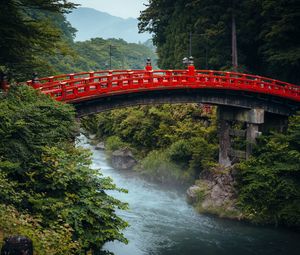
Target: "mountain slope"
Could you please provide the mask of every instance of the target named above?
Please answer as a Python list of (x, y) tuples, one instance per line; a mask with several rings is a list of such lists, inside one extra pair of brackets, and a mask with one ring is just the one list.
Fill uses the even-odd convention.
[(137, 26), (139, 20), (132, 18), (125, 19), (113, 16), (107, 13), (103, 12), (90, 8), (81, 7), (81, 8), (76, 9), (71, 13), (66, 15), (68, 20), (74, 28), (75, 27), (78, 31), (75, 40), (78, 41), (84, 41), (93, 38), (97, 37), (101, 37), (105, 39), (112, 38), (123, 39), (128, 42), (144, 42), (151, 37), (148, 33), (139, 34)]

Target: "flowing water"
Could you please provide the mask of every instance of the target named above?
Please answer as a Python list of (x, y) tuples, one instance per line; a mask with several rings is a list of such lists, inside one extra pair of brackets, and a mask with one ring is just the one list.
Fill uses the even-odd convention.
[(128, 190), (127, 194), (116, 192), (110, 192), (111, 195), (129, 204), (130, 209), (127, 211), (118, 211), (119, 215), (131, 225), (123, 232), (129, 241), (128, 246), (119, 242), (111, 242), (106, 244), (104, 248), (112, 252), (116, 255), (193, 255), (246, 254), (283, 254), (287, 255), (292, 254), (300, 254), (300, 234), (285, 230), (262, 227), (258, 227), (244, 223), (216, 218), (197, 214), (191, 206), (186, 203), (184, 191), (177, 190), (163, 187), (145, 180), (136, 173), (127, 171), (120, 171), (111, 167), (103, 151), (94, 150), (94, 147), (88, 144), (85, 138), (81, 137), (80, 145), (87, 148), (90, 148), (93, 153), (93, 168), (101, 169), (104, 176), (108, 176), (112, 178), (118, 187), (124, 188)]

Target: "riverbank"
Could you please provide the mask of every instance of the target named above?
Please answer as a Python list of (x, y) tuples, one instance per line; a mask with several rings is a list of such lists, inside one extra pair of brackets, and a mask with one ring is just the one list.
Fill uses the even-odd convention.
[(286, 255), (284, 254), (296, 255), (300, 249), (298, 241), (300, 237), (298, 234), (286, 230), (263, 227), (259, 227), (242, 222), (226, 220), (197, 213), (192, 206), (186, 203), (185, 190), (177, 189), (174, 187), (166, 187), (158, 183), (150, 182), (135, 171), (120, 171), (112, 167), (107, 159), (107, 154), (103, 151), (99, 150), (95, 150), (93, 146), (83, 141), (83, 146), (92, 150), (93, 168), (100, 169), (104, 176), (112, 178), (114, 182), (118, 187), (127, 189), (129, 193), (121, 193), (114, 191), (108, 193), (121, 201), (127, 202), (129, 206), (129, 210), (125, 211), (118, 211), (118, 215), (129, 223), (130, 226), (124, 231), (124, 235), (129, 241), (128, 246), (119, 242), (108, 242), (103, 248), (115, 253), (115, 255), (147, 255), (151, 254), (168, 255), (194, 255), (198, 254), (207, 255), (216, 254), (225, 255), (229, 254), (238, 255), (242, 254), (249, 255)]
[(238, 192), (236, 188), (236, 179), (237, 173), (234, 167), (228, 168), (219, 166), (203, 171), (200, 175), (198, 180), (196, 180), (194, 185), (187, 189), (187, 199), (189, 203), (193, 205), (198, 212), (204, 214), (209, 214), (217, 216), (222, 218), (226, 218), (236, 220), (240, 220), (245, 219), (245, 217), (237, 205), (238, 196)]
[[(145, 162), (145, 159), (138, 160), (133, 153), (128, 147), (120, 148), (114, 151), (106, 149), (105, 142), (97, 140), (96, 135), (88, 135), (91, 139), (91, 144), (95, 145), (95, 149), (105, 152), (112, 167), (120, 171), (134, 171), (140, 174), (144, 178), (149, 181), (162, 184), (169, 187), (179, 187), (186, 190), (186, 199), (188, 203), (192, 204), (198, 213), (212, 215), (223, 218), (226, 218), (234, 220), (240, 220), (244, 218), (243, 214), (237, 207), (237, 191), (235, 187), (236, 183), (236, 172), (234, 168), (223, 168), (219, 166), (211, 167), (210, 170), (203, 170), (197, 180), (186, 180), (179, 175), (174, 179), (174, 172), (178, 173), (178, 165), (162, 164), (160, 160), (157, 159), (161, 156), (155, 153), (154, 157), (147, 157), (148, 164), (152, 164), (151, 171), (149, 171), (149, 166), (147, 169), (143, 169), (143, 165), (140, 161)], [(169, 173), (173, 170), (173, 176)], [(111, 148), (111, 144), (107, 147)]]
[[(289, 119), (289, 126), (287, 131), (283, 133), (266, 133), (258, 139), (251, 158), (235, 165), (237, 176), (231, 176), (220, 174), (217, 165), (218, 147), (216, 115), (214, 109), (208, 116), (199, 105), (171, 105), (136, 107), (118, 110), (99, 114), (93, 117), (85, 119), (82, 123), (87, 130), (96, 134), (96, 138), (105, 141), (106, 149), (112, 152), (118, 150), (127, 148), (133, 156), (132, 161), (137, 161), (137, 165), (133, 168), (154, 181), (162, 183), (188, 183), (192, 185), (199, 179), (193, 189), (199, 191), (197, 195), (200, 200), (195, 204), (198, 210), (203, 213), (212, 213), (220, 216), (239, 219), (243, 218), (259, 224), (270, 224), (276, 226), (280, 225), (295, 228), (300, 228), (300, 206), (298, 202), (300, 198), (299, 174), (300, 157), (299, 136), (300, 115), (296, 114)], [(235, 141), (236, 147), (245, 149), (245, 145), (240, 141)], [(212, 176), (207, 176), (203, 174), (213, 172)], [(234, 180), (234, 185), (229, 185)]]

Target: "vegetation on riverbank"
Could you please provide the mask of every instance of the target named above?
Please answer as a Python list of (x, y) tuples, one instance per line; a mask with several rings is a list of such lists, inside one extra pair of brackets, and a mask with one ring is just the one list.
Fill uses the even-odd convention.
[[(102, 177), (89, 167), (90, 157), (89, 153), (72, 145), (76, 128), (73, 109), (66, 105), (59, 104), (24, 87), (13, 88), (8, 95), (0, 98), (0, 234), (26, 234), (34, 240), (38, 254), (69, 254), (101, 247), (105, 241), (116, 240), (126, 241), (120, 232), (127, 224), (115, 215), (115, 208), (127, 208), (124, 204), (107, 195), (104, 190), (117, 189), (110, 180)], [(160, 59), (158, 64), (162, 68), (182, 67), (181, 59), (186, 56), (191, 32), (196, 68), (222, 69), (231, 70), (230, 42), (232, 12), (234, 8), (236, 16), (240, 70), (260, 74), (293, 82), (299, 82), (299, 24), (298, 1), (269, 0), (257, 1), (199, 1), (175, 1), (149, 0), (150, 4), (141, 16), (141, 30), (149, 30), (153, 32)], [(17, 80), (29, 79), (35, 70), (41, 76), (109, 68), (109, 45), (116, 46), (112, 51), (112, 68), (143, 68), (147, 57), (154, 54), (142, 45), (129, 44), (121, 40), (105, 40), (98, 38), (85, 42), (73, 43), (74, 30), (62, 15), (75, 6), (65, 1), (0, 1), (0, 72), (7, 72)], [(215, 113), (207, 115), (198, 104), (135, 107), (103, 113), (83, 121), (86, 129), (97, 133), (99, 139), (104, 139), (108, 149), (112, 151), (122, 147), (129, 147), (141, 161), (136, 170), (161, 182), (192, 182), (204, 170), (209, 168), (217, 162), (217, 142)], [(299, 115), (291, 118), (288, 133), (280, 134), (274, 133), (261, 139), (252, 158), (240, 164), (237, 181), (238, 205), (246, 217), (255, 222), (299, 227), (300, 209)], [(198, 199), (202, 201), (204, 195), (201, 189)]]
[[(239, 71), (258, 74), (298, 84), (300, 80), (299, 70), (300, 62), (299, 39), (300, 35), (299, 22), (299, 1), (271, 0), (253, 1), (249, 0), (235, 1), (226, 1), (178, 0), (172, 1), (150, 0), (148, 6), (141, 14), (139, 27), (141, 31), (148, 31), (153, 33), (153, 41), (157, 49), (159, 58), (158, 65), (162, 68), (177, 68), (182, 67), (181, 59), (189, 54), (189, 48), (191, 44), (196, 67), (200, 69), (232, 70), (231, 51), (232, 24), (235, 20), (238, 51)], [(251, 159), (240, 164), (237, 182), (238, 204), (245, 216), (255, 222), (277, 224), (299, 227), (300, 212), (299, 175), (300, 168), (299, 159), (299, 115), (291, 118), (288, 132), (283, 134), (273, 133), (260, 139), (256, 151)]]
[(288, 129), (286, 133), (273, 133), (268, 136), (260, 138), (256, 150), (250, 160), (244, 162), (238, 165), (239, 175), (238, 182), (239, 198), (239, 205), (246, 216), (254, 222), (263, 223), (270, 223), (276, 225), (283, 225), (295, 227), (300, 229), (300, 115), (299, 113), (294, 116), (290, 117)]
[(140, 162), (136, 170), (158, 181), (167, 182), (179, 182), (177, 183), (192, 182), (199, 173), (217, 159), (217, 141), (216, 132), (215, 113), (207, 114), (200, 104), (190, 104), (188, 105), (173, 105), (151, 106), (136, 107), (118, 110), (99, 114), (95, 116), (83, 119), (83, 126), (89, 131), (97, 134), (98, 140), (106, 140), (106, 148), (109, 150), (116, 150), (123, 147), (129, 147)]
[(127, 205), (106, 194), (105, 190), (118, 190), (109, 178), (103, 178), (99, 172), (90, 168), (91, 160), (89, 151), (74, 147), (74, 139), (77, 128), (74, 111), (71, 106), (57, 102), (47, 96), (41, 94), (27, 86), (17, 86), (11, 88), (8, 94), (1, 97), (0, 104), (0, 188), (0, 205), (3, 210), (0, 216), (0, 230), (5, 236), (9, 234), (24, 234), (33, 238), (38, 254), (72, 254), (86, 250), (99, 250), (106, 241), (119, 240), (126, 243), (126, 240), (121, 232), (128, 224), (115, 214), (116, 209), (125, 209)]
[(190, 195), (193, 199), (192, 202), (199, 212), (214, 214), (223, 217), (242, 219), (260, 224), (269, 224), (277, 226), (281, 225), (294, 228), (300, 231), (300, 125), (300, 113), (290, 117), (287, 131), (283, 133), (273, 132), (260, 137), (256, 146), (253, 154), (249, 160), (234, 165), (232, 169), (230, 168), (225, 171), (216, 172), (214, 168), (210, 169), (205, 176), (201, 175), (199, 180), (190, 189)]

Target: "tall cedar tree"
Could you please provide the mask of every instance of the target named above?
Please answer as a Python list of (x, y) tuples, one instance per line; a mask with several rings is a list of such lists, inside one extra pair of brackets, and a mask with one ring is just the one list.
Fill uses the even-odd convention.
[(231, 69), (231, 23), (232, 15), (235, 15), (237, 30), (237, 40), (239, 63), (239, 71), (259, 74), (299, 84), (300, 80), (300, 50), (299, 46), (300, 30), (300, 2), (296, 0), (289, 1), (281, 0), (243, 0), (239, 1), (235, 0), (230, 1), (224, 0), (150, 0), (146, 8), (139, 17), (139, 28), (141, 32), (148, 31), (153, 33), (154, 43), (157, 47), (157, 51), (159, 55), (159, 67), (164, 68), (174, 68), (182, 67), (181, 59), (189, 54), (189, 40), (191, 32), (192, 52), (198, 69)]

